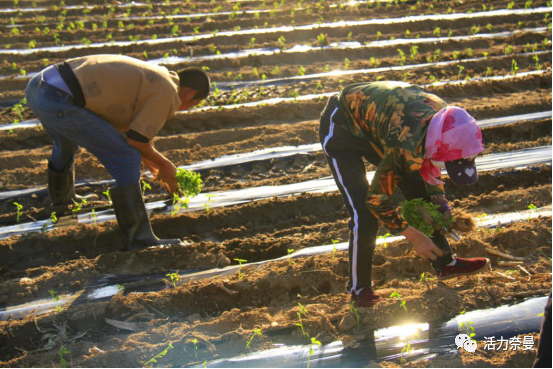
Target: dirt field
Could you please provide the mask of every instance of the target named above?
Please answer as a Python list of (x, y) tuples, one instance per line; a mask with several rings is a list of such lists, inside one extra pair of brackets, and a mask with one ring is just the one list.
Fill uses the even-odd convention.
[[(61, 220), (53, 230), (0, 238), (0, 310), (31, 303), (22, 315), (0, 321), (0, 367), (63, 367), (112, 367), (164, 367), (193, 366), (277, 347), (311, 344), (298, 325), (299, 308), (306, 308), (301, 321), (306, 334), (325, 344), (340, 341), (349, 348), (375, 330), (407, 323), (444, 322), (464, 311), (492, 308), (550, 294), (551, 286), (551, 217), (529, 214), (527, 219), (502, 226), (500, 231), (466, 226), (472, 217), (526, 211), (531, 204), (538, 208), (551, 208), (551, 163), (483, 172), (477, 185), (463, 187), (446, 180), (446, 194), (456, 212), (461, 240), (450, 242), (458, 256), (489, 256), (493, 269), (483, 275), (441, 282), (431, 277), (424, 283), (420, 275), (434, 276), (430, 263), (416, 256), (405, 239), (377, 247), (373, 271), (376, 292), (385, 298), (373, 308), (358, 310), (359, 324), (349, 307), (349, 296), (345, 290), (348, 262), (345, 250), (270, 262), (232, 270), (213, 278), (187, 278), (192, 272), (238, 264), (237, 259), (250, 263), (285, 257), (291, 248), (296, 251), (348, 240), (348, 216), (339, 192), (304, 193), (173, 215), (154, 210), (150, 219), (158, 237), (183, 239), (182, 246), (122, 252), (123, 237), (114, 220), (85, 225), (71, 218), (72, 207), (53, 207), (44, 191), (0, 201), (0, 228), (46, 220), (54, 210)], [(316, 1), (162, 1), (143, 4), (89, 0), (87, 9), (75, 0), (0, 1), (0, 58), (0, 125), (35, 119), (26, 106), (19, 106), (29, 75), (67, 58), (98, 53), (119, 53), (166, 65), (171, 71), (190, 65), (206, 68), (218, 86), (202, 108), (172, 117), (155, 140), (156, 147), (178, 166), (262, 149), (318, 143), (318, 118), (328, 98), (302, 99), (304, 95), (337, 92), (349, 83), (379, 80), (401, 80), (422, 85), (451, 104), (465, 108), (478, 120), (551, 111), (551, 1), (445, 1), (356, 3)], [(331, 176), (323, 154), (319, 151), (288, 157), (202, 171), (205, 193), (291, 184)], [(46, 187), (46, 166), (52, 143), (42, 127), (0, 130), (0, 192)], [(551, 119), (526, 119), (482, 129), (486, 155), (551, 145)], [(383, 367), (531, 367), (535, 352), (466, 354), (412, 362), (366, 357), (365, 367), (375, 360)], [(81, 149), (76, 160), (76, 178), (91, 181), (111, 179), (93, 155)], [(95, 192), (102, 199), (83, 208), (82, 213), (109, 209), (105, 183), (79, 186), (78, 193)], [(506, 259), (486, 253), (486, 248), (524, 259), (520, 267), (498, 265)], [(152, 188), (144, 194), (149, 203), (170, 197), (145, 175)], [(104, 286), (117, 289), (105, 298), (90, 294)], [(389, 295), (396, 290), (406, 302), (406, 311)], [(34, 309), (40, 299), (52, 304), (49, 312)], [(180, 272), (182, 280), (173, 285), (166, 274)], [(277, 104), (262, 103), (269, 98), (288, 98)], [(168, 348), (172, 347), (154, 363), (148, 361)], [(252, 55), (251, 49), (265, 49), (265, 54)], [(19, 216), (14, 201), (23, 206)], [(257, 105), (230, 107), (257, 101)]]

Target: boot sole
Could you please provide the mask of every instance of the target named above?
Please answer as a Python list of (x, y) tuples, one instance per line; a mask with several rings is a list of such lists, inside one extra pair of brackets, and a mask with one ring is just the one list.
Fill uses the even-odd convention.
[(460, 273), (448, 276), (442, 277), (438, 277), (438, 280), (446, 280), (463, 276), (469, 276), (482, 273), (484, 270), (489, 271), (490, 269), (490, 261), (487, 257), (486, 260), (486, 264), (481, 268), (477, 270), (470, 272), (464, 273)]

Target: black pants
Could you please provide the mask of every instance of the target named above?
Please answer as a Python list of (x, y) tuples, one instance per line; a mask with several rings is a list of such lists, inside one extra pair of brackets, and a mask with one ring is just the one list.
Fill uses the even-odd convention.
[[(350, 293), (371, 286), (372, 262), (379, 225), (377, 219), (370, 211), (366, 205), (366, 199), (369, 187), (367, 179), (364, 158), (370, 163), (377, 166), (381, 159), (366, 139), (354, 136), (351, 132), (345, 117), (338, 107), (338, 97), (331, 97), (320, 118), (319, 136), (330, 168), (350, 216), (349, 227), (350, 231), (349, 248), (349, 280), (347, 288)], [(424, 182), (418, 171), (405, 174), (398, 186), (407, 200), (422, 198), (429, 201), (429, 197), (426, 193)], [(430, 238), (445, 254), (432, 262), (433, 267), (438, 270), (442, 268), (453, 260), (451, 248), (444, 236), (437, 232)]]
[(551, 319), (552, 309), (552, 297), (551, 292), (545, 307), (544, 316), (542, 322), (538, 346), (537, 357), (534, 363), (533, 367), (538, 368), (552, 368), (552, 323)]

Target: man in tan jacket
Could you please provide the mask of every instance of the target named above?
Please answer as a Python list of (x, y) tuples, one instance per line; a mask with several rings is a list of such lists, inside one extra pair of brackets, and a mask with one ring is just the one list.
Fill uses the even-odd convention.
[(177, 244), (179, 240), (160, 240), (153, 234), (142, 197), (139, 183), (141, 162), (157, 177), (170, 193), (177, 191), (176, 166), (155, 148), (153, 139), (166, 122), (177, 111), (190, 109), (208, 97), (210, 89), (210, 80), (203, 70), (196, 68), (187, 68), (176, 73), (155, 65), (129, 57), (116, 55), (93, 55), (73, 59), (48, 67), (31, 79), (26, 89), (27, 102), (53, 140), (53, 148), (48, 167), (48, 186), (54, 205), (70, 203), (78, 199), (74, 189), (74, 153), (81, 146), (97, 157), (117, 183), (110, 191), (117, 220), (127, 239), (127, 250), (165, 244)]

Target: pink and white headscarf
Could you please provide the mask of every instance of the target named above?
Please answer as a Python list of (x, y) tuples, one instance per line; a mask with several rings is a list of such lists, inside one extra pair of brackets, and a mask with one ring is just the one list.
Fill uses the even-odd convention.
[(455, 106), (449, 106), (440, 110), (431, 120), (428, 129), (425, 144), (426, 152), (425, 159), (419, 171), (424, 180), (431, 185), (435, 185), (444, 184), (439, 178), (441, 174), (440, 168), (434, 165), (431, 161), (440, 162), (450, 161), (473, 156), (484, 151), (482, 143), (482, 133), (474, 118), (463, 109)]

